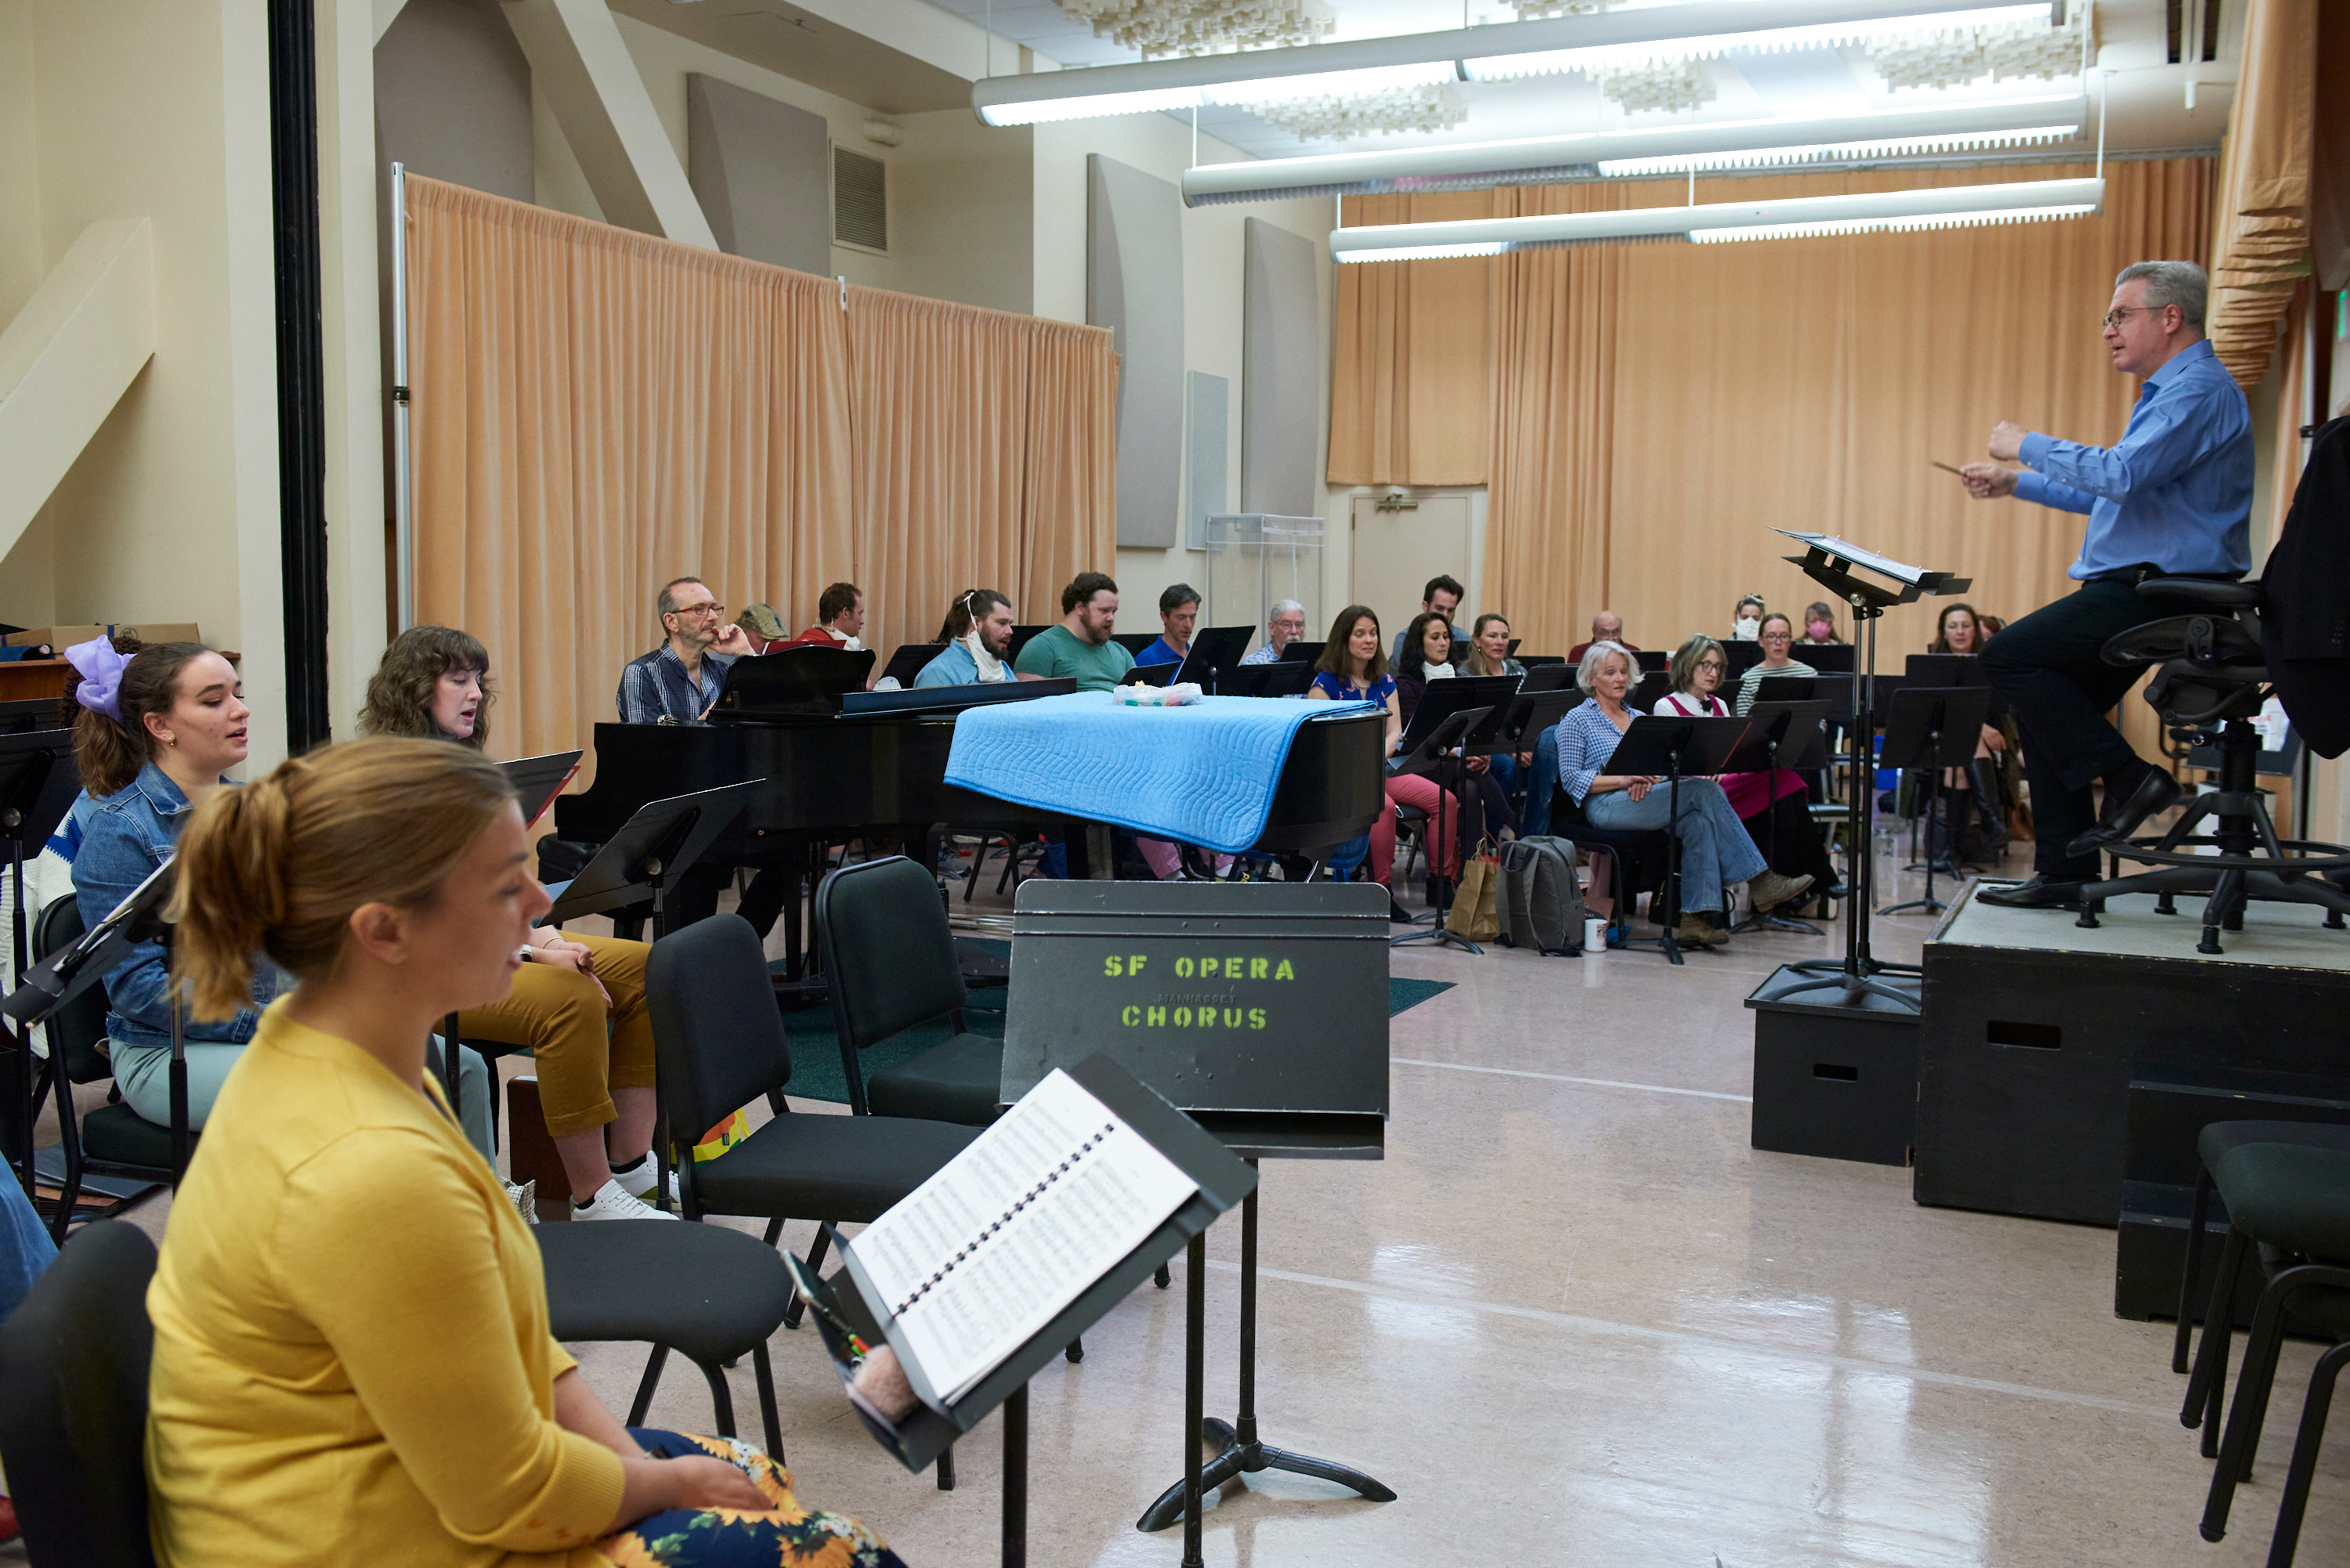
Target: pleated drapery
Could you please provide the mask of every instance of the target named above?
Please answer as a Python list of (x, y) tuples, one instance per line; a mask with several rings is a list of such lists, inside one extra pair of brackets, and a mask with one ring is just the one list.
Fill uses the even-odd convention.
[(2212, 295), (2207, 327), (2217, 355), (2247, 390), (2261, 380), (2270, 362), (2277, 324), (2292, 307), (2295, 291), (2310, 272), (2312, 174), (2317, 101), (2319, 0), (2251, 0), (2246, 17), (2241, 74), (2232, 103), (2219, 177), (2218, 213), (2210, 261)]
[(795, 629), (813, 621), (823, 586), (847, 578), (867, 589), (867, 643), (881, 651), (932, 635), (951, 595), (974, 585), (1004, 588), (1028, 616), (1074, 572), (1112, 560), (1116, 358), (1106, 330), (855, 288), (814, 276), (683, 245), (411, 175), (407, 182), (415, 591), (419, 621), (464, 627), (487, 646), (502, 697), (493, 737), (499, 754), (524, 755), (587, 746), (595, 722), (611, 720), (621, 665), (660, 641), (653, 598), (670, 578), (698, 572), (730, 607), (766, 601)]
[[(1838, 533), (1904, 559), (1973, 577), (1972, 602), (2011, 618), (2064, 592), (2080, 520), (2012, 504), (1971, 504), (1930, 462), (1977, 460), (1999, 419), (2103, 445), (2121, 434), (2137, 383), (2111, 371), (2097, 332), (2116, 271), (2131, 261), (2208, 253), (2209, 161), (2108, 162), (2106, 210), (2095, 218), (1918, 233), (1712, 244), (1662, 244), (1561, 248), (1480, 260), (1365, 264), (1341, 272), (1409, 275), (1356, 282), (1353, 333), (1366, 343), (1410, 342), (1409, 379), (1452, 389), (1490, 375), (1492, 417), (1461, 444), (1482, 448), (1491, 507), (1482, 607), (1503, 610), (1531, 649), (1564, 652), (1600, 607), (1622, 613), (1634, 640), (1662, 648), (1691, 630), (1724, 631), (1737, 596), (1760, 590), (1774, 607), (1796, 609), (1818, 595), (1784, 556), (1797, 549), (1773, 528)], [(1418, 467), (1425, 449), (1406, 442), (1374, 452), (1355, 432), (1379, 429), (1372, 406), (1422, 407), (1429, 399), (1398, 377), (1347, 376), (1343, 338), (1332, 416), (1332, 483), (1458, 483), (1461, 466)], [(2089, 167), (2039, 166), (1923, 171), (1863, 171), (1698, 181), (1699, 202), (2088, 175)], [(1403, 322), (1373, 320), (1372, 301), (1442, 288), (1431, 268), (1486, 269), (1493, 326), (1488, 344), (1455, 343), (1447, 365)], [(1690, 184), (1673, 180), (1530, 187), (1475, 194), (1492, 215), (1680, 204)], [(1881, 628), (1887, 650), (1923, 649), (1933, 608), (1897, 608)], [(1347, 222), (1392, 221), (1349, 200)]]

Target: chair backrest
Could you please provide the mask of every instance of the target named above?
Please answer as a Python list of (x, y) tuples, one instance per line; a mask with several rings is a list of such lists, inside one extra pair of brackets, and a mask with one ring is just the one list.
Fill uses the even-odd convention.
[(941, 895), (933, 876), (911, 859), (898, 856), (840, 868), (825, 877), (816, 898), (815, 915), (838, 1031), (858, 1050), (966, 1006), (965, 991)]
[(754, 928), (739, 915), (726, 912), (694, 922), (654, 943), (646, 963), (646, 988), (660, 1091), (676, 1138), (686, 1143), (741, 1108), (786, 1083), (792, 1073), (790, 1050), (761, 941)]
[[(63, 1063), (67, 1076), (74, 1083), (91, 1083), (109, 1076), (111, 1065), (99, 1047), (106, 1036), (107, 998), (103, 984), (93, 984), (52, 1014), (45, 1026), (51, 1051)], [(36, 963), (80, 939), (86, 933), (77, 896), (69, 894), (50, 902), (38, 915), (32, 934), (32, 953)]]
[(0, 1450), (33, 1568), (152, 1568), (143, 1447), (152, 1334), (144, 1298), (156, 1264), (155, 1248), (145, 1233), (127, 1221), (104, 1220), (78, 1231), (0, 1330)]

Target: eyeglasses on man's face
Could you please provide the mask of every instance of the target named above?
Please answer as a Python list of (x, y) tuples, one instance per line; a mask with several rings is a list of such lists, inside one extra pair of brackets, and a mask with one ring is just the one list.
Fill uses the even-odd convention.
[(2110, 311), (2102, 317), (2102, 327), (2109, 329), (2121, 325), (2132, 315), (2158, 313), (2168, 306), (2150, 306), (2118, 307)]
[(674, 612), (681, 616), (696, 616), (717, 617), (723, 615), (726, 607), (713, 601), (706, 603), (681, 607)]

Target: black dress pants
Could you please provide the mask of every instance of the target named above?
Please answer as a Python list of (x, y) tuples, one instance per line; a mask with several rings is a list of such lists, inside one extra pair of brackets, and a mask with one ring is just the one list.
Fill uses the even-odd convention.
[(1993, 687), (2009, 700), (2018, 722), (2035, 826), (2035, 868), (2051, 879), (2090, 879), (2100, 874), (2097, 856), (2074, 859), (2065, 853), (2070, 839), (2097, 826), (2093, 784), (2101, 778), (2133, 788), (2146, 764), (2106, 716), (2146, 672), (2144, 667), (2115, 667), (2101, 658), (2105, 643), (2121, 631), (2195, 607), (2175, 597), (2141, 596), (2128, 578), (2085, 582), (2076, 592), (2010, 624), (1984, 645), (1981, 667)]

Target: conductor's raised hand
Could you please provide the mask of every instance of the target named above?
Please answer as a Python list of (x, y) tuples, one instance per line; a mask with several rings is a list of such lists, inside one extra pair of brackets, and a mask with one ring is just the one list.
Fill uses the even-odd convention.
[(747, 634), (740, 625), (729, 624), (723, 628), (712, 646), (711, 651), (728, 656), (749, 656), (754, 653)]
[(1988, 445), (1988, 453), (1992, 459), (2003, 462), (2012, 462), (2020, 460), (2022, 441), (2030, 433), (2023, 426), (2003, 420), (1994, 426)]
[(2013, 494), (2018, 476), (2017, 471), (1991, 463), (1970, 463), (1960, 469), (1960, 475), (1970, 496), (1976, 499), (2002, 498)]

